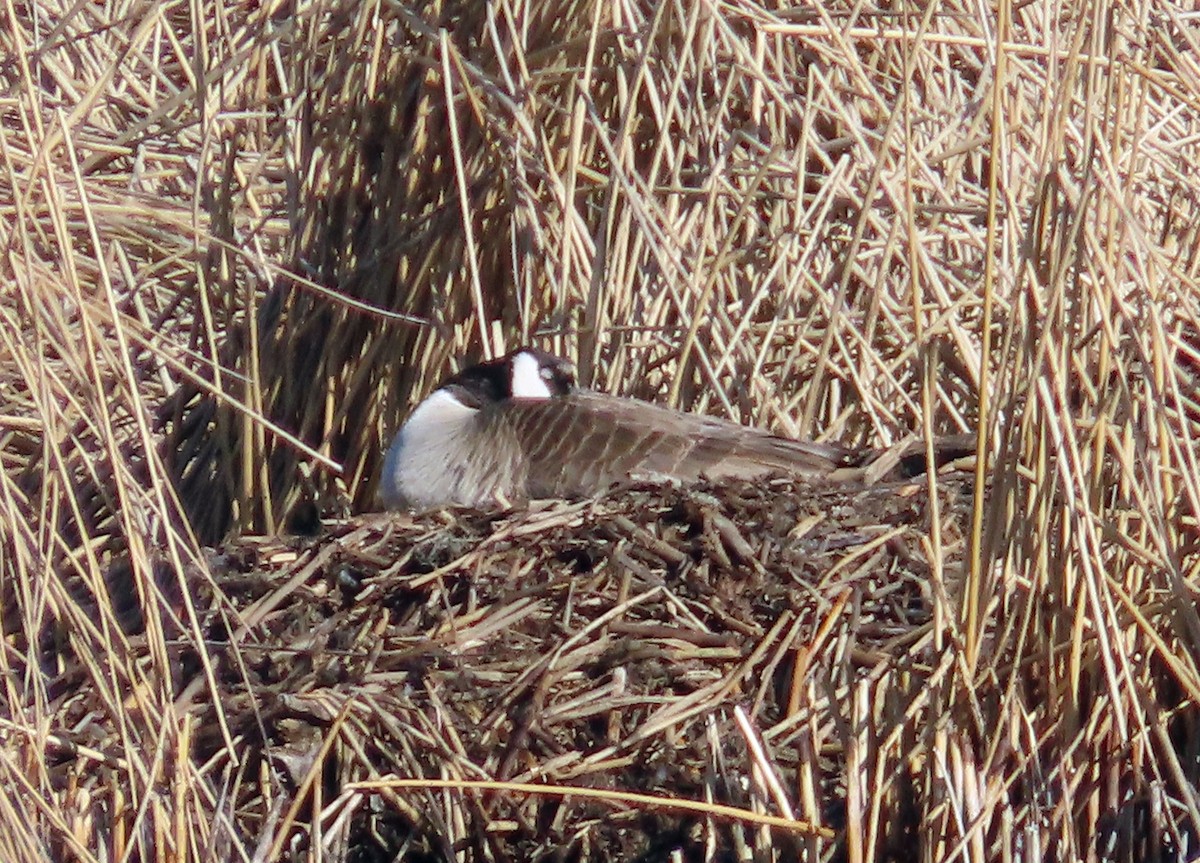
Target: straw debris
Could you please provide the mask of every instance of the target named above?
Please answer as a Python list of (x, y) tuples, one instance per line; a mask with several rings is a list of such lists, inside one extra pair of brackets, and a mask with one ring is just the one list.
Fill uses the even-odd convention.
[[(925, 485), (814, 488), (783, 478), (766, 484), (628, 489), (594, 501), (552, 504), (514, 513), (369, 516), (334, 525), (318, 539), (269, 542), (253, 538), (227, 546), (211, 570), (228, 608), (214, 606), (204, 615), (218, 666), (223, 710), (241, 744), (234, 750), (243, 764), (266, 760), (296, 787), (331, 782), (321, 771), (338, 770), (323, 816), (342, 832), (323, 839), (353, 859), (469, 847), (473, 857), (519, 859), (546, 853), (628, 859), (677, 847), (698, 855), (708, 842), (791, 854), (846, 827), (846, 793), (849, 752), (855, 748), (893, 779), (873, 791), (882, 806), (911, 814), (886, 828), (885, 846), (899, 846), (919, 825), (918, 787), (929, 787), (931, 737), (912, 733), (944, 695), (945, 657), (931, 626), (937, 602), (923, 542), (932, 516)], [(970, 481), (959, 477), (939, 485), (951, 565), (960, 570)], [(236, 809), (245, 820), (269, 820), (272, 801), (250, 784), (240, 789)], [(200, 711), (196, 749), (219, 758), (223, 745), (214, 723)], [(651, 804), (573, 796), (575, 789), (651, 794)], [(739, 820), (712, 808), (680, 814), (670, 800), (718, 803), (742, 810)], [(394, 789), (384, 776), (443, 779), (443, 786)], [(867, 717), (853, 718), (863, 692), (880, 699)], [(800, 812), (781, 802), (780, 795), (811, 801)], [(754, 816), (774, 815), (774, 828), (759, 831)], [(221, 642), (239, 644), (237, 663)], [(232, 615), (242, 622), (235, 633), (224, 628)], [(470, 782), (500, 783), (484, 791)]]

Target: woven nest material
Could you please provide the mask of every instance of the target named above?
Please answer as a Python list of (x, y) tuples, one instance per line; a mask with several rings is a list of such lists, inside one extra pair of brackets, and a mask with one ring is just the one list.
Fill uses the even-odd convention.
[[(223, 549), (212, 569), (232, 608), (212, 603), (207, 616), (222, 709), (248, 777), (275, 776), (274, 782), (244, 781), (236, 791), (241, 830), (271, 834), (296, 796), (320, 792), (288, 837), (295, 851), (317, 840), (355, 860), (449, 858), (469, 850), (468, 859), (657, 859), (676, 848), (693, 858), (706, 848), (838, 846), (846, 840), (847, 770), (860, 770), (862, 721), (870, 716), (875, 738), (905, 737), (890, 759), (897, 770), (877, 792), (911, 815), (885, 827), (901, 848), (921, 815), (914, 739), (923, 693), (942, 664), (929, 627), (935, 606), (933, 573), (959, 570), (970, 494), (966, 478), (939, 479), (940, 561), (929, 558), (933, 512), (926, 484), (823, 488), (786, 481), (687, 488), (632, 488), (593, 501), (552, 503), (517, 512), (371, 515), (330, 526), (314, 540), (242, 540)], [(220, 751), (224, 735), (208, 698), (197, 698), (199, 758)], [(397, 787), (394, 779), (514, 783), (508, 787)], [(653, 804), (608, 792), (652, 794)], [(578, 788), (602, 791), (601, 797), (570, 796)], [(745, 810), (730, 815), (711, 803)]]

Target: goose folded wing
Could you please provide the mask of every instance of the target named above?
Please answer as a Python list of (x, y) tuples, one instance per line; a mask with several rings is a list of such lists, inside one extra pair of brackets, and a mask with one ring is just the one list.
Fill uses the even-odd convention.
[(640, 479), (693, 481), (700, 478), (753, 478), (776, 472), (818, 477), (856, 461), (855, 453), (840, 447), (786, 439), (717, 418), (678, 412), (649, 403), (579, 390), (567, 397), (544, 400), (512, 400), (504, 407), (505, 423), (525, 455), (528, 466), (528, 491), (531, 497), (585, 496), (617, 483)]

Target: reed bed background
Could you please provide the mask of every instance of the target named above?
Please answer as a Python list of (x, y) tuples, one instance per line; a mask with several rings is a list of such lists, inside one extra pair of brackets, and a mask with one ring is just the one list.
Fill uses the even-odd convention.
[[(1183, 859), (1200, 843), (1200, 620), (1197, 616), (1200, 123), (1196, 19), (1169, 2), (855, 4), (477, 2), (114, 3), (8, 5), (0, 9), (0, 580), (0, 858), (14, 860), (689, 858), (802, 855), (809, 859)], [(806, 437), (885, 445), (932, 433), (978, 433), (977, 473), (950, 498), (932, 477), (904, 519), (876, 501), (862, 513), (904, 534), (835, 587), (779, 548), (806, 549), (830, 571), (858, 559), (828, 554), (889, 533), (829, 524), (797, 546), (796, 525), (859, 506), (861, 490), (768, 519), (742, 496), (629, 498), (579, 514), (516, 513), (481, 527), (471, 516), (371, 517), (381, 451), (406, 409), (460, 362), (527, 342), (573, 357), (583, 383)], [(683, 576), (703, 569), (686, 628), (720, 684), (670, 722), (649, 722), (644, 709), (694, 695), (677, 630), (636, 630), (668, 670), (638, 680), (638, 708), (547, 742), (516, 716), (567, 697), (558, 677), (534, 687), (513, 668), (603, 631), (635, 580)], [(440, 670), (478, 673), (475, 709), (433, 705), (466, 676), (423, 677), (428, 702), (359, 697), (368, 682), (404, 699), (431, 655)], [(882, 636), (844, 618), (845, 608), (881, 605), (900, 560), (905, 594)], [(525, 736), (501, 770), (465, 729), (484, 720)], [(333, 676), (298, 634), (358, 624)], [(469, 587), (482, 565), (471, 544), (502, 535), (508, 578)], [(341, 526), (277, 556), (253, 537), (314, 528), (316, 515)], [(345, 670), (374, 649), (410, 677), (370, 681)], [(654, 796), (549, 808), (571, 786)], [(416, 607), (492, 622), (456, 641)], [(489, 667), (478, 648), (513, 625), (512, 665)], [(784, 666), (788, 655), (793, 683), (771, 696), (747, 682)], [(615, 687), (613, 658), (579, 654), (576, 666)], [(271, 649), (297, 663), (299, 678), (265, 672)], [(511, 617), (522, 588), (537, 598), (537, 618)], [(568, 586), (604, 546), (605, 573)], [(599, 738), (617, 754), (575, 770)], [(366, 582), (388, 597), (339, 607)], [(538, 789), (461, 786), (519, 776)], [(648, 627), (685, 606), (668, 602), (641, 623)], [(286, 609), (286, 625), (268, 626), (263, 608)], [(753, 587), (773, 602), (730, 602)], [(281, 742), (297, 720), (312, 732)], [(592, 615), (572, 630), (575, 603)]]

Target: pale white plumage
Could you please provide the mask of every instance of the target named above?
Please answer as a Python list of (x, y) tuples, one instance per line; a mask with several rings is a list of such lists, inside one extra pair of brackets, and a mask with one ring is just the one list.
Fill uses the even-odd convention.
[(463, 494), (446, 474), (445, 466), (454, 461), (455, 455), (462, 447), (472, 445), (469, 421), (478, 411), (464, 404), (449, 391), (440, 388), (419, 404), (394, 438), (385, 457), (380, 493), (381, 500), (388, 509), (405, 508), (425, 509), (436, 506), (448, 499), (462, 498), (463, 505), (482, 505), (478, 495)]

